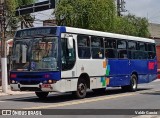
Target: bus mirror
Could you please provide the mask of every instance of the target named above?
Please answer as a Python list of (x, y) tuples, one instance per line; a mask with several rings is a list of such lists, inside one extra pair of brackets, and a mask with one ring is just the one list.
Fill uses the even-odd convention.
[(69, 49), (73, 49), (73, 37), (68, 37), (67, 40), (68, 38), (67, 42), (68, 46), (67, 44), (68, 48)]

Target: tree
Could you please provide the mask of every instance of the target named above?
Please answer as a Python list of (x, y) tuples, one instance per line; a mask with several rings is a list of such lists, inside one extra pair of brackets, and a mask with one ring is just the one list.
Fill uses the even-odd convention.
[(15, 16), (16, 7), (17, 8), (20, 6), (31, 4), (37, 1), (38, 0), (6, 0), (7, 16), (8, 23), (8, 27), (7, 28), (11, 31), (15, 31), (19, 26), (18, 27), (19, 22), (22, 22), (20, 21), (24, 22), (28, 21), (28, 25), (26, 22), (25, 26), (28, 27), (29, 24), (31, 27), (31, 23), (33, 23), (34, 19), (35, 18), (32, 18), (30, 14), (25, 15), (17, 17), (18, 16)]
[(141, 37), (149, 37), (150, 34), (148, 28), (148, 20), (145, 18), (135, 17), (137, 16), (133, 15), (129, 14), (129, 15), (121, 17), (117, 17), (115, 31), (117, 33), (128, 35), (136, 36)]
[(116, 13), (116, 7), (114, 1), (115, 0), (59, 0), (59, 1), (55, 10), (54, 11), (56, 19), (58, 25), (63, 25), (68, 26), (81, 28), (95, 30), (111, 32), (123, 34), (128, 35), (138, 36), (143, 37), (147, 37), (149, 36), (148, 25), (148, 20), (145, 18), (136, 17), (136, 16), (130, 14), (126, 16), (119, 17)]
[(113, 0), (73, 0), (75, 1), (69, 0), (60, 0), (55, 10), (55, 15), (58, 25), (64, 25), (69, 26), (82, 28), (95, 30), (106, 31), (113, 31), (114, 25), (114, 19), (116, 15), (115, 4)]

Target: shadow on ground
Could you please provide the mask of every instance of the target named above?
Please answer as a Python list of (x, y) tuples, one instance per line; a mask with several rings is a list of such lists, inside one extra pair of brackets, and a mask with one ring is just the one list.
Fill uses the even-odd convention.
[[(13, 98), (13, 97), (9, 99), (3, 99), (6, 101), (22, 102), (27, 102), (42, 103), (55, 103), (68, 102), (73, 100), (77, 100), (76, 99), (71, 93), (55, 94), (50, 93), (48, 97), (44, 100), (41, 100), (36, 97), (36, 95), (34, 96), (29, 95), (31, 96), (29, 97), (24, 97), (20, 95), (17, 97), (16, 95), (16, 98)], [(119, 88), (112, 88), (114, 89), (109, 89), (104, 93), (95, 93), (91, 91), (88, 92), (86, 98), (102, 97), (105, 96), (116, 95), (127, 93), (123, 91)], [(136, 91), (142, 91), (149, 90), (152, 88), (141, 88)], [(160, 96), (160, 91), (159, 94)]]
[(160, 91), (153, 91), (151, 92), (146, 92), (140, 94), (151, 95), (160, 95)]

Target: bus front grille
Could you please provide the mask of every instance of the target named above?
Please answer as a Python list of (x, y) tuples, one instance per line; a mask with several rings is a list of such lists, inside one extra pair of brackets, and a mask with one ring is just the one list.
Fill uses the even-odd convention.
[(23, 91), (41, 91), (41, 89), (36, 87), (21, 87), (20, 90)]
[(28, 80), (30, 81), (20, 81), (20, 84), (25, 85), (36, 85), (40, 83), (40, 81)]

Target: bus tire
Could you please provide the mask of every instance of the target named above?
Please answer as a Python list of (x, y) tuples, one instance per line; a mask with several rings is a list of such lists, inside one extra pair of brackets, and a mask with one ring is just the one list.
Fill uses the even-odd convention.
[(81, 78), (78, 82), (77, 87), (77, 91), (73, 92), (73, 94), (76, 98), (81, 99), (85, 98), (87, 93), (87, 87), (86, 82), (82, 79)]
[(49, 93), (50, 92), (35, 92), (36, 96), (40, 99), (46, 99)]
[(137, 91), (137, 87), (138, 81), (136, 80), (138, 80), (136, 75), (134, 73), (131, 77), (129, 88), (130, 93), (131, 92), (133, 92)]
[(123, 91), (127, 92), (125, 91), (134, 92), (137, 90), (137, 86), (138, 80), (137, 82), (137, 77), (134, 73), (131, 77), (130, 81), (130, 85), (124, 86), (121, 87)]

